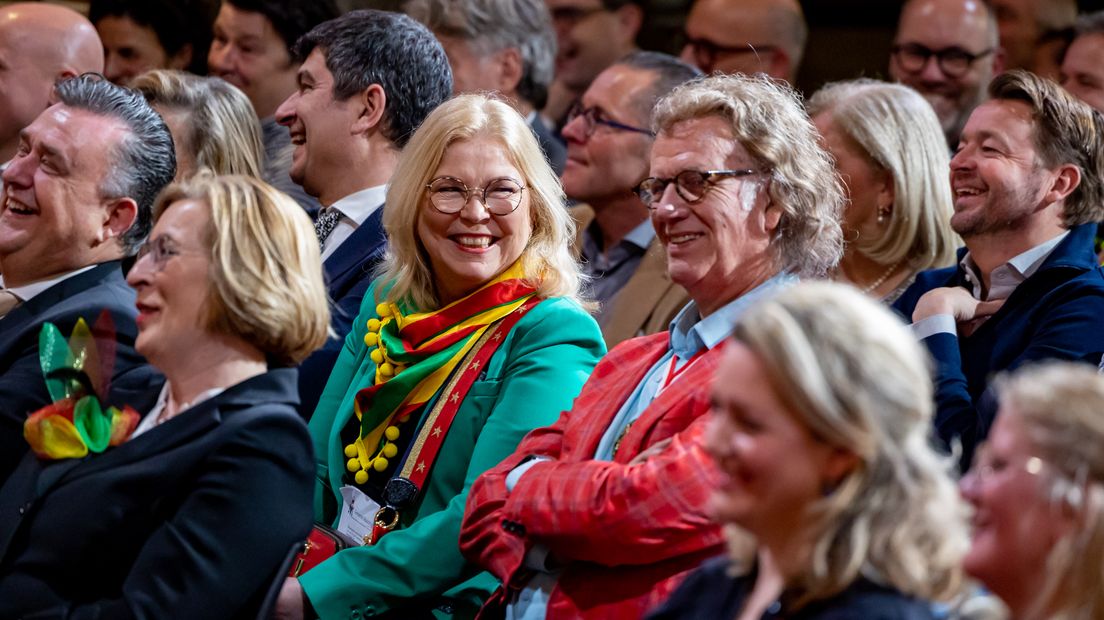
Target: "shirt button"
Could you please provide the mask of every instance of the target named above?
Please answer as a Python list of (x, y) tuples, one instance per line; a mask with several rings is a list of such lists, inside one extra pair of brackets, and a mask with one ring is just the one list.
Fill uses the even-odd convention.
[(767, 609), (768, 613), (773, 614), (777, 614), (781, 612), (781, 605), (780, 601), (775, 601)]

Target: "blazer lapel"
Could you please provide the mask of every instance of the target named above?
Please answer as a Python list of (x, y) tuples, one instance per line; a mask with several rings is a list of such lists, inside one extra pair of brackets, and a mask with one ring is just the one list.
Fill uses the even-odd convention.
[(667, 273), (666, 252), (658, 240), (653, 240), (649, 245), (635, 272), (621, 290), (616, 294), (606, 315), (608, 323), (602, 329), (608, 342), (618, 342), (634, 337), (644, 326), (655, 307), (672, 285)]
[(695, 393), (708, 385), (712, 378), (724, 347), (724, 342), (708, 351), (693, 363), (693, 367), (685, 369), (693, 374), (680, 381), (674, 381), (665, 389), (658, 396), (636, 421), (626, 434), (618, 452), (631, 457), (642, 451), (644, 438), (648, 437), (655, 425), (675, 407), (686, 406)]
[(346, 239), (323, 264), (331, 295), (335, 299), (341, 297), (339, 293), (345, 289), (350, 280), (359, 280), (360, 271), (367, 259), (381, 254), (386, 245), (386, 237), (382, 223), (383, 204), (381, 205)]

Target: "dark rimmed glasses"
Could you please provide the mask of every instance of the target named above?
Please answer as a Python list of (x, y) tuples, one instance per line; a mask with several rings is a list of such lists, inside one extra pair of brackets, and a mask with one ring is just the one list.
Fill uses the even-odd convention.
[(656, 209), (656, 203), (660, 201), (667, 187), (673, 182), (677, 193), (686, 203), (696, 203), (704, 199), (705, 195), (718, 181), (728, 178), (751, 176), (760, 172), (752, 169), (743, 169), (739, 170), (714, 170), (710, 171), (684, 170), (673, 177), (649, 177), (640, 182), (633, 190), (648, 209)]
[(977, 53), (972, 53), (962, 48), (956, 46), (935, 50), (916, 43), (896, 44), (892, 48), (892, 53), (900, 67), (905, 71), (915, 73), (922, 71), (929, 58), (934, 56), (941, 71), (949, 77), (956, 78), (963, 76), (977, 60), (994, 53), (994, 49), (990, 48)]
[(685, 36), (685, 46), (689, 47), (695, 63), (703, 72), (711, 72), (719, 57), (743, 54), (754, 54), (757, 58), (762, 54), (772, 53), (778, 50), (777, 46), (766, 44), (758, 44), (748, 43), (736, 46), (722, 45), (706, 39)]
[(584, 135), (589, 138), (594, 132), (598, 125), (609, 127), (618, 130), (639, 133), (654, 137), (654, 133), (650, 130), (625, 124), (612, 120), (602, 111), (595, 107), (584, 107), (581, 102), (576, 101), (569, 110), (565, 122), (565, 126), (578, 118), (582, 118), (584, 122)]
[(497, 178), (490, 181), (483, 187), (469, 187), (460, 179), (448, 176), (442, 176), (434, 179), (426, 185), (429, 200), (434, 209), (445, 214), (455, 214), (460, 212), (474, 196), (479, 196), (487, 211), (494, 215), (503, 216), (512, 213), (520, 205), (525, 187), (517, 181), (508, 177)]

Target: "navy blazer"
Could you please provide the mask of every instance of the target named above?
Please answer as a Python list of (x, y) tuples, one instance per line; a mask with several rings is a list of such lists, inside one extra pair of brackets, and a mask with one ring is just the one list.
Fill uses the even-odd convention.
[(328, 285), (329, 297), (333, 300), (331, 326), (337, 337), (328, 339), (323, 347), (316, 351), (299, 365), (300, 411), (306, 420), (312, 415), (350, 329), (352, 321), (359, 312), (361, 301), (374, 277), (374, 271), (382, 259), (387, 246), (387, 239), (382, 223), (383, 205), (374, 211), (324, 262), (323, 267)]
[(80, 317), (90, 326), (94, 324), (102, 310), (107, 309), (113, 317), (117, 340), (115, 370), (108, 402), (116, 405), (129, 404), (142, 411), (151, 406), (150, 393), (155, 397), (161, 377), (133, 348), (137, 333), (135, 292), (125, 281), (118, 261), (110, 261), (57, 283), (0, 319), (0, 484), (11, 473), (28, 447), (23, 437), (23, 424), (28, 414), (51, 402), (42, 373), (39, 358), (39, 336), (43, 322), (53, 322), (67, 338)]
[[(796, 610), (785, 609), (781, 601), (777, 601), (762, 615), (763, 620), (786, 618), (793, 620), (934, 620), (935, 616), (931, 604), (908, 596), (860, 577), (841, 592), (826, 599), (818, 599)], [(724, 556), (708, 560), (686, 578), (670, 598), (647, 616), (647, 620), (709, 620), (735, 618), (739, 616), (751, 594), (755, 578), (754, 574), (737, 577), (728, 575), (729, 559)]]
[(279, 368), (239, 383), (118, 447), (81, 459), (41, 461), (29, 453), (0, 491), (0, 618), (172, 618), (213, 620), (253, 616), (293, 544), (305, 538), (312, 521), (313, 461), (308, 430), (296, 411), (296, 370)]
[[(1104, 352), (1104, 274), (1097, 264), (1092, 248), (1096, 224), (1086, 224), (1071, 229), (1035, 273), (1016, 288), (1001, 308), (969, 336), (961, 337), (950, 334), (936, 334), (923, 340), (936, 362), (936, 431), (941, 440), (949, 444), (956, 437), (962, 441), (964, 463), (968, 463), (974, 446), (986, 436), (995, 415), (995, 400), (984, 393), (994, 372), (1015, 368), (1027, 362), (1045, 359), (1079, 360), (1097, 364)], [(922, 272), (893, 306), (909, 321), (921, 294), (938, 287), (958, 286), (971, 289), (960, 266)], [(965, 255), (965, 249), (959, 249), (959, 261)]]

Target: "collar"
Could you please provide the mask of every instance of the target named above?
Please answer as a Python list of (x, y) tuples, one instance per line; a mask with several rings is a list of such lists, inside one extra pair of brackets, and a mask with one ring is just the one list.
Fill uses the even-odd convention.
[(647, 218), (622, 238), (622, 242), (628, 242), (643, 250), (646, 250), (656, 235), (655, 229), (650, 218)]
[[(171, 388), (170, 383), (166, 380), (155, 404), (141, 421), (129, 439), (136, 437), (168, 420), (159, 419), (166, 406)], [(217, 387), (205, 391), (200, 394), (190, 403), (180, 403), (178, 411), (178, 415), (191, 408), (222, 393), (227, 388), (223, 387)]]
[(344, 218), (350, 219), (358, 226), (362, 225), (372, 213), (384, 203), (388, 185), (380, 185), (363, 189), (346, 196), (335, 202), (330, 207), (338, 210)]
[(6, 289), (25, 303), (55, 285), (65, 280), (95, 268), (98, 264), (92, 264), (63, 274), (55, 277), (31, 283), (21, 286)]
[[(1057, 236), (1013, 257), (1005, 263), (994, 270), (991, 275), (991, 289), (998, 288), (998, 294), (994, 295), (990, 289), (988, 299), (1005, 299), (1012, 291), (993, 283), (994, 276), (1005, 274), (1016, 284), (1020, 283), (1036, 273), (1061, 242), (1069, 236), (1071, 231), (1067, 230)], [(959, 263), (965, 275), (966, 280), (971, 286), (974, 297), (980, 299), (982, 294), (982, 278), (968, 250)]]
[(730, 336), (737, 322), (744, 312), (758, 301), (798, 282), (797, 276), (784, 272), (774, 276), (742, 295), (733, 300), (705, 318), (701, 319), (696, 302), (692, 301), (675, 317), (670, 326), (669, 348), (681, 359), (688, 359), (703, 348), (712, 349)]

